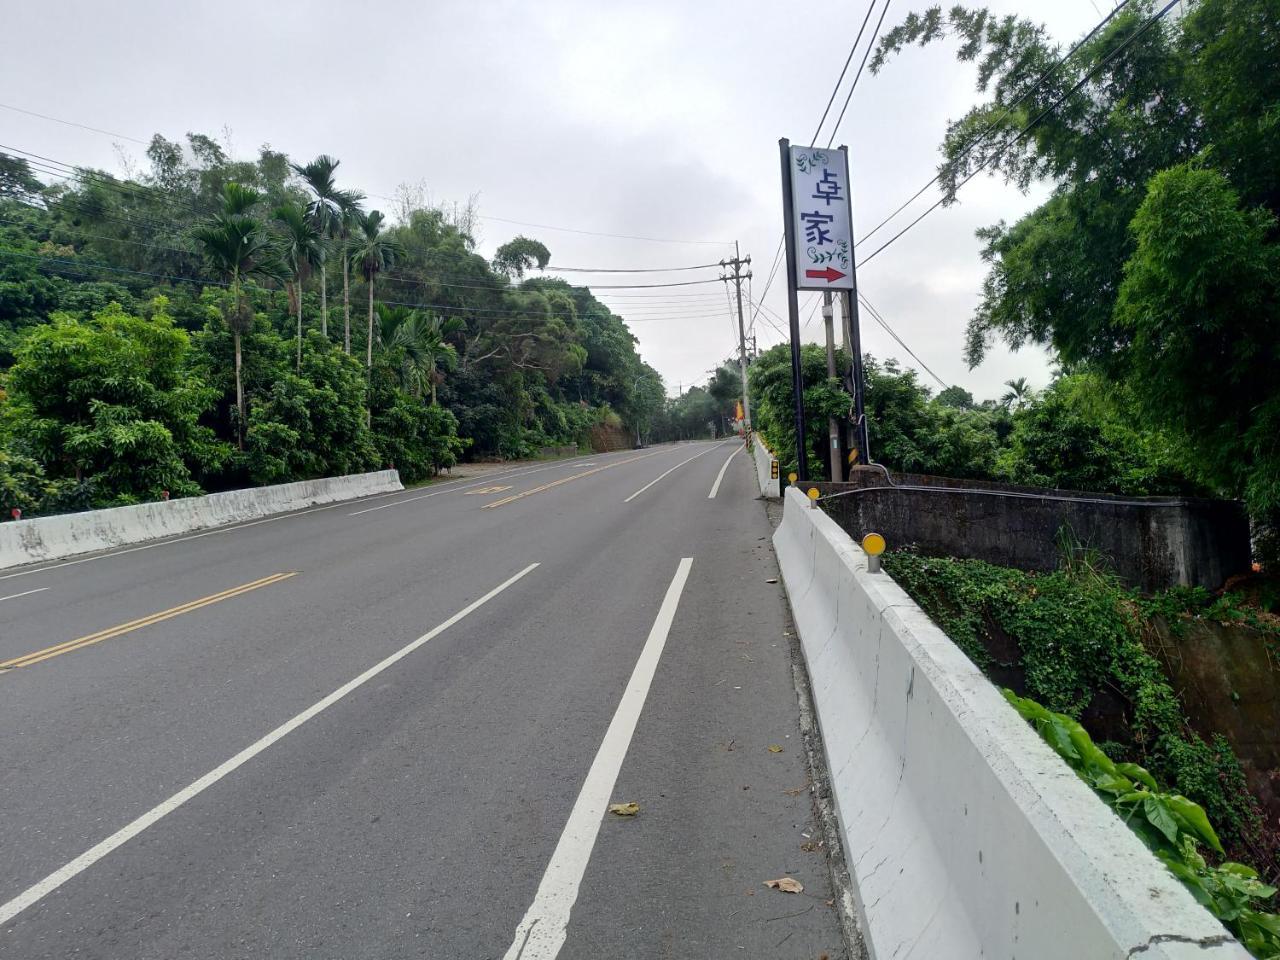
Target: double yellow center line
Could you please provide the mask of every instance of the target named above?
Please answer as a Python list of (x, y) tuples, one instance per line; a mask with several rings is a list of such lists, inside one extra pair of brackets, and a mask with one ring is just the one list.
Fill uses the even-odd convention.
[(276, 574), (119, 625), (49, 647), (0, 663), (0, 672), (28, 666), (188, 613), (206, 606), (244, 594), (295, 577), (297, 572)]
[(574, 480), (589, 476), (608, 469), (638, 460), (657, 455), (665, 451), (660, 450), (654, 452), (613, 462), (599, 467), (543, 484), (537, 487), (484, 504), (481, 509), (489, 509), (501, 506), (544, 491)]

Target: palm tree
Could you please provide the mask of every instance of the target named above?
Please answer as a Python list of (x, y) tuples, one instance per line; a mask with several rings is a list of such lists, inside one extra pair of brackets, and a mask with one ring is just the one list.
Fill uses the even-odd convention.
[(443, 380), (443, 371), (452, 371), (457, 365), (457, 350), (444, 339), (464, 326), (459, 318), (444, 319), (435, 315), (424, 315), (420, 311), (399, 306), (391, 307), (379, 303), (377, 310), (379, 317), (377, 333), (380, 346), (383, 351), (397, 355), (399, 362), (399, 376), (402, 388), (418, 398), (429, 387), (432, 405), (437, 405), (437, 387)]
[(242, 377), (242, 335), (252, 327), (253, 313), (244, 296), (242, 284), (245, 279), (255, 277), (283, 280), (288, 276), (273, 239), (262, 221), (251, 215), (250, 211), (265, 198), (259, 191), (228, 181), (222, 190), (222, 210), (192, 231), (210, 268), (227, 280), (231, 293), (231, 303), (224, 311), (224, 318), (233, 336), (234, 352), (238, 445), (243, 449), (243, 426), (246, 416)]
[(380, 211), (375, 210), (360, 217), (348, 253), (351, 266), (361, 274), (366, 282), (368, 294), (368, 315), (366, 367), (371, 370), (374, 339), (374, 307), (375, 285), (378, 274), (393, 266), (397, 258), (403, 256), (403, 249), (399, 242), (384, 233), (384, 218)]
[(1006, 381), (1005, 385), (1010, 388), (1002, 398), (1001, 403), (1007, 407), (1011, 406), (1019, 410), (1029, 402), (1033, 395), (1033, 391), (1028, 384), (1025, 377), (1020, 377), (1016, 379)]
[(303, 317), (303, 286), (312, 273), (313, 267), (324, 265), (324, 245), (322, 236), (304, 209), (294, 202), (289, 202), (276, 208), (272, 216), (282, 227), (282, 256), (291, 275), (286, 288), (289, 296), (290, 304), (296, 315), (296, 368), (301, 369)]
[(357, 191), (342, 191), (339, 200), (342, 210), (341, 216), (338, 222), (336, 241), (338, 245), (343, 267), (343, 305), (344, 327), (344, 352), (351, 354), (349, 281), (350, 283), (350, 262), (347, 251), (353, 231), (357, 228), (362, 212), (359, 203), (365, 197)]
[[(341, 192), (337, 186), (333, 176), (341, 161), (328, 155), (320, 155), (313, 161), (303, 166), (291, 164), (293, 171), (304, 180), (312, 195), (308, 208), (308, 214), (320, 235), (326, 239), (333, 234), (335, 224), (341, 216)], [(327, 338), (327, 280), (326, 265), (323, 259), (320, 264), (321, 294), (321, 318), (322, 332)]]

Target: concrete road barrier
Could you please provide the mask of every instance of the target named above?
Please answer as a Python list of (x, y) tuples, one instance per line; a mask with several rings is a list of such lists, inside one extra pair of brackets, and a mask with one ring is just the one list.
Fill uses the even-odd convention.
[(763, 442), (758, 433), (753, 432), (751, 450), (755, 463), (759, 489), (762, 496), (775, 498), (780, 496), (780, 479), (779, 474), (780, 468), (778, 460)]
[(869, 574), (865, 556), (848, 535), (798, 490), (791, 488), (774, 542), (808, 667), (841, 829), (871, 960), (1009, 958), (1023, 960), (1247, 960), (1248, 955), (1007, 703), (991, 683), (886, 573)]
[(302, 509), (306, 507), (403, 490), (397, 471), (389, 470), (217, 493), (205, 496), (0, 523), (0, 569), (41, 561), (58, 559)]

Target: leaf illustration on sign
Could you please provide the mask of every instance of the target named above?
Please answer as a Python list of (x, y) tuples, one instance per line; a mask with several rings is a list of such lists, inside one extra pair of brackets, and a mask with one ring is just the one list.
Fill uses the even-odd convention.
[(828, 155), (824, 152), (819, 150), (816, 150), (805, 153), (796, 153), (795, 160), (798, 169), (803, 173), (807, 173), (812, 169), (828, 162)]

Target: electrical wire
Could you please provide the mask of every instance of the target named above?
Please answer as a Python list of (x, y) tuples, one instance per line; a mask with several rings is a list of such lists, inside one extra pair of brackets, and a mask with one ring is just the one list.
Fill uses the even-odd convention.
[(886, 0), (870, 42), (866, 49), (858, 71), (854, 78), (843, 106), (830, 135), (827, 146), (830, 147), (834, 140), (862, 73), (888, 10), (891, 0)]
[(942, 389), (947, 389), (949, 385), (930, 368), (905, 342), (882, 317), (874, 306), (866, 299), (865, 295), (859, 292), (858, 300), (867, 310), (881, 327), (913, 358), (920, 367), (938, 382)]
[(0, 102), (0, 108), (69, 126), (144, 145), (148, 145), (147, 141), (80, 123), (59, 118)]
[[(815, 131), (809, 142), (815, 142), (825, 122), (849, 67), (870, 17), (875, 7), (877, 0), (871, 0), (855, 40), (851, 46), (848, 55)], [(854, 85), (856, 85), (857, 80), (855, 76)]]
[[(230, 286), (227, 282), (200, 277), (194, 277), (135, 270), (79, 258), (69, 259), (40, 254), (27, 254), (15, 250), (0, 248), (0, 256), (7, 256), (40, 262), (49, 265), (51, 269), (63, 270), (87, 277), (86, 270), (100, 270), (115, 274), (133, 276), (169, 282), (226, 288)], [(391, 306), (402, 306), (421, 309), (433, 309), (480, 317), (528, 316), (528, 311), (511, 309), (499, 310), (466, 307), (452, 304), (413, 302), (378, 298), (373, 302)], [(707, 319), (719, 316), (718, 311), (703, 316), (683, 315), (674, 313), (635, 318), (637, 322), (661, 319)], [(625, 323), (630, 322), (629, 318), (619, 315), (619, 319)]]
[[(964, 157), (983, 141), (1024, 101), (1035, 92), (1105, 26), (1129, 4), (1132, 0), (1123, 0), (1096, 25), (1064, 55), (1049, 68), (996, 118), (962, 147), (956, 159)], [(861, 236), (854, 245), (855, 249), (876, 233), (941, 179), (940, 171), (906, 201), (874, 227)]]
[(565, 267), (549, 265), (541, 269), (552, 272), (605, 273), (609, 274), (622, 273), (656, 273), (690, 271), (719, 267), (723, 264), (715, 263), (673, 267), (657, 268), (597, 268)]
[[(1181, 0), (1170, 0), (1162, 9), (1147, 20), (1133, 33), (1117, 46), (1061, 97), (1047, 107), (1026, 125), (1010, 140), (1000, 146), (997, 152), (979, 165), (955, 187), (952, 196), (993, 162), (996, 158), (1020, 142), (1047, 116), (1078, 91), (1103, 68), (1167, 14)], [(948, 198), (944, 196), (937, 201), (891, 238), (855, 265), (860, 268), (895, 242), (935, 210), (946, 203)]]

